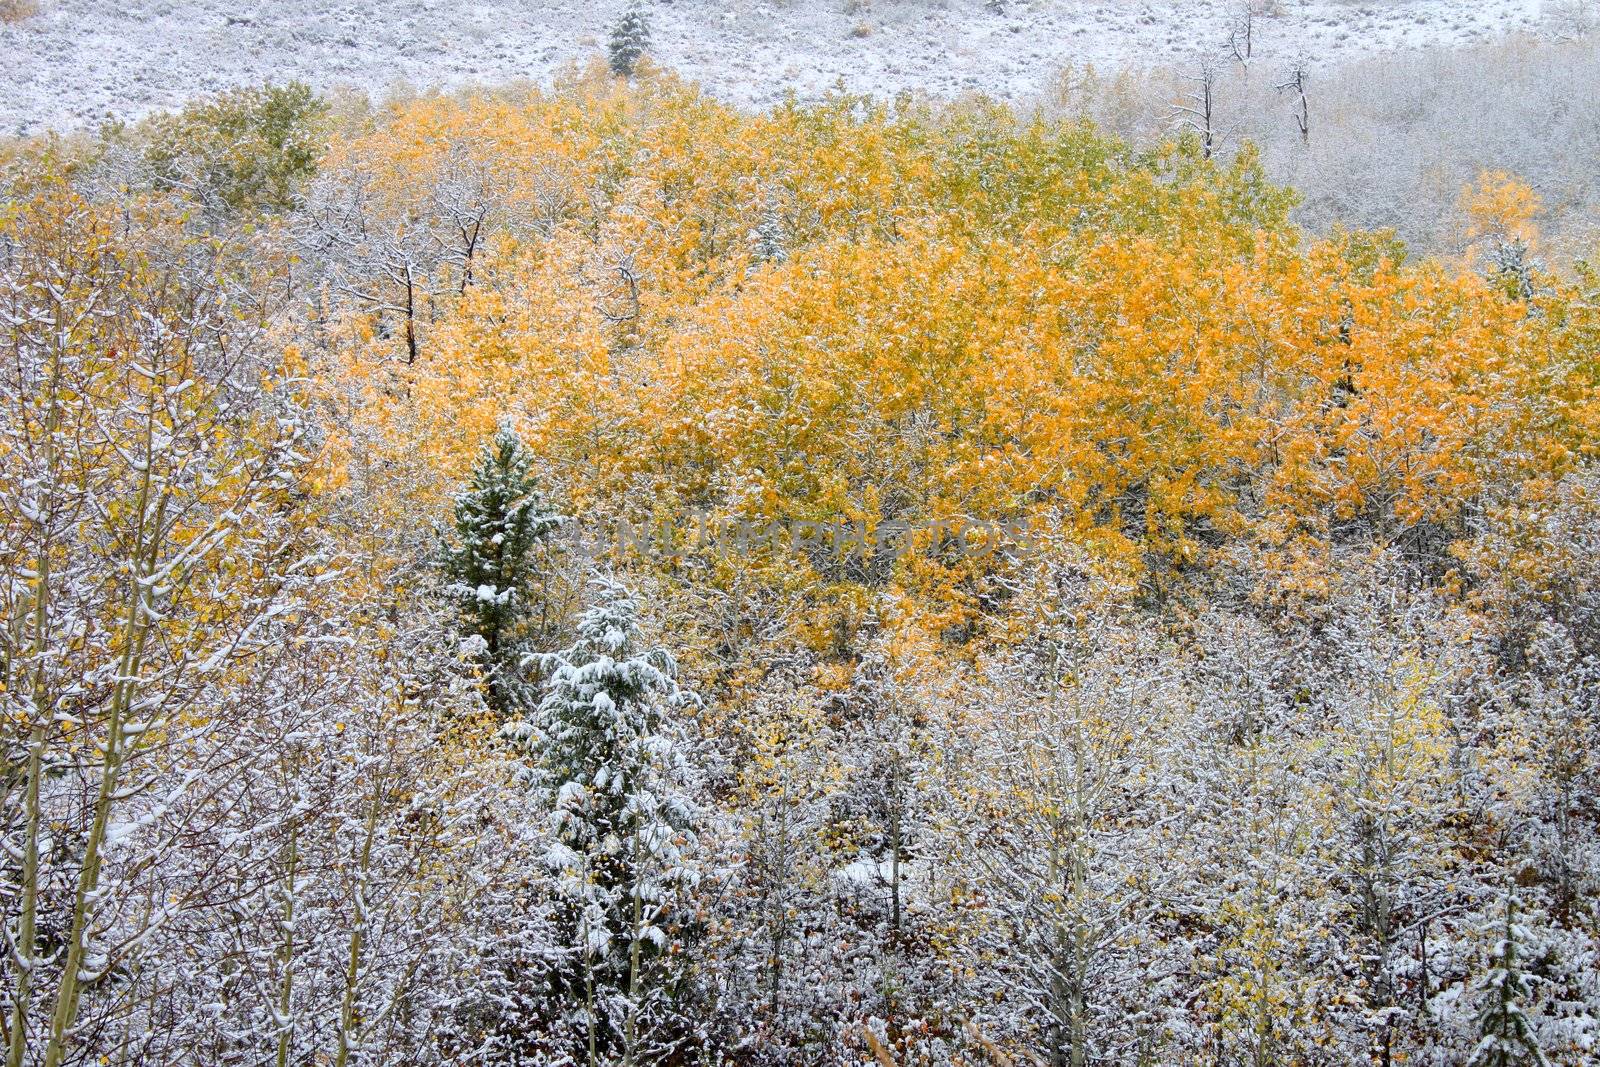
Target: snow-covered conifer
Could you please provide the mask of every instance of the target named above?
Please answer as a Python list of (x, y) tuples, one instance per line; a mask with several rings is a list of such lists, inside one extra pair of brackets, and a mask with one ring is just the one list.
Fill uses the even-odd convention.
[(520, 664), (526, 651), (523, 646), (530, 617), (540, 604), (538, 586), (543, 571), (539, 548), (563, 520), (550, 509), (539, 491), (533, 456), (509, 425), (505, 423), (483, 448), (468, 485), (455, 499), (454, 526), (460, 544), (445, 547), (444, 569), (449, 581), (446, 592), (458, 603), (465, 630), (482, 641), (481, 659), (489, 676), (491, 700), (504, 713), (522, 697)]
[(675, 1025), (653, 1025), (672, 1015), (671, 965), (685, 921), (678, 908), (681, 896), (697, 883), (695, 826), (699, 809), (691, 795), (692, 777), (679, 731), (667, 713), (694, 700), (677, 686), (675, 661), (665, 649), (641, 650), (636, 599), (616, 581), (601, 576), (594, 583), (594, 604), (580, 615), (575, 644), (563, 651), (538, 657), (547, 681), (531, 721), (510, 725), (506, 731), (536, 762), (530, 778), (552, 808), (553, 842), (549, 856), (567, 905), (567, 932), (575, 947), (570, 1000), (590, 1051), (608, 1049), (635, 1063), (641, 1050), (674, 1040)]
[(764, 207), (760, 221), (751, 233), (754, 260), (758, 263), (781, 263), (787, 258), (786, 247), (786, 236), (783, 218), (776, 206), (770, 203)]
[(638, 61), (650, 47), (650, 24), (648, 15), (642, 6), (636, 2), (631, 4), (611, 30), (608, 46), (609, 65), (613, 73), (622, 77), (631, 77), (636, 70)]
[(1543, 1067), (1548, 1061), (1540, 1049), (1524, 1006), (1530, 997), (1530, 988), (1518, 955), (1519, 943), (1529, 939), (1527, 930), (1516, 922), (1516, 902), (1514, 896), (1507, 896), (1503, 931), (1494, 951), (1494, 963), (1481, 982), (1482, 1005), (1478, 1017), (1479, 1039), (1468, 1061), (1470, 1067)]

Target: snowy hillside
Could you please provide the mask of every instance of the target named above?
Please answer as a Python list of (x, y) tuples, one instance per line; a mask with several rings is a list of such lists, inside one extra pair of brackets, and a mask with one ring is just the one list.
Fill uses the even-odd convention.
[[(130, 117), (231, 85), (298, 78), (322, 87), (343, 84), (378, 90), (399, 81), (428, 85), (548, 77), (564, 63), (593, 56), (620, 8), (619, 2), (400, 2), (396, 0), (260, 3), (243, 0), (125, 0), (43, 0), (41, 13), (16, 25), (0, 25), (0, 133), (91, 124), (110, 115)], [(1013, 99), (1037, 91), (1065, 64), (1092, 63), (1102, 68), (1179, 59), (1198, 50), (1223, 51), (1240, 0), (1009, 0), (996, 6), (975, 0), (659, 0), (653, 6), (656, 56), (726, 98), (745, 104), (769, 103), (790, 89), (809, 95), (837, 85), (883, 93), (912, 89), (947, 94), (974, 89)], [(1282, 0), (1281, 13), (1257, 20), (1254, 47), (1267, 60), (1299, 52), (1341, 60), (1415, 46), (1481, 41), (1537, 25), (1545, 14), (1542, 0)]]

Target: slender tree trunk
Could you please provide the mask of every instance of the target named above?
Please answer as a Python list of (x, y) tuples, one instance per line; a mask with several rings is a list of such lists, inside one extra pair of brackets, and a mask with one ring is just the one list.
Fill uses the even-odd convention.
[(81, 1001), (83, 974), (93, 899), (99, 892), (103, 848), (112, 810), (122, 786), (126, 718), (134, 702), (144, 661), (144, 647), (153, 613), (150, 586), (166, 520), (167, 497), (163, 494), (153, 516), (149, 511), (153, 487), (155, 413), (153, 396), (146, 414), (143, 473), (135, 502), (137, 525), (129, 577), (129, 600), (122, 638), (122, 651), (109, 711), (99, 783), (93, 808), (93, 816), (74, 897), (71, 928), (44, 1061), (45, 1067), (58, 1067), (64, 1060)]
[(902, 847), (902, 819), (899, 776), (899, 770), (897, 766), (893, 772), (890, 823), (891, 867), (890, 887), (891, 891), (891, 934), (894, 941), (897, 945), (901, 936), (902, 916), (901, 885)]
[[(584, 966), (588, 1067), (598, 1067), (597, 1032), (597, 1022), (595, 1011), (594, 967), (591, 946), (591, 934), (588, 908), (585, 903), (580, 927)], [(584, 869), (584, 888), (588, 890), (592, 874), (589, 854), (585, 852)]]
[[(1050, 1010), (1049, 1047), (1051, 1067), (1066, 1067), (1070, 1040), (1070, 1010), (1068, 1006), (1070, 995), (1066, 985), (1064, 965), (1067, 954), (1067, 936), (1058, 912), (1052, 925), (1051, 936)], [(1048, 869), (1048, 884), (1055, 885), (1060, 878), (1062, 865), (1060, 851), (1061, 827), (1058, 819), (1052, 830)]]
[(465, 244), (463, 262), (463, 272), (460, 290), (460, 295), (464, 296), (473, 281), (473, 263), (475, 252), (483, 222), (480, 220), (469, 228), (463, 226), (462, 231)]
[(342, 1000), (335, 1067), (346, 1067), (351, 1049), (350, 1036), (356, 1024), (356, 994), (368, 920), (368, 904), (366, 896), (370, 873), (371, 859), (384, 792), (384, 774), (380, 773), (376, 778), (365, 824), (363, 843), (356, 876), (355, 921), (351, 933), (345, 976), (345, 988)]
[[(7, 1067), (21, 1067), (26, 1053), (27, 1023), (38, 961), (36, 953), (39, 866), (40, 789), (51, 716), (46, 646), (51, 624), (51, 595), (50, 522), (55, 508), (47, 506), (39, 522), (41, 541), (34, 563), (35, 579), (32, 646), (36, 659), (32, 682), (32, 714), (24, 794), (24, 836), (20, 875), (21, 887), (18, 927), (13, 953), (16, 977), (7, 1055)], [(53, 353), (49, 392), (50, 399), (43, 429), (42, 452), (47, 479), (53, 488), (57, 479), (55, 437), (59, 429), (62, 357), (59, 348)]]
[(299, 820), (297, 816), (291, 823), (285, 879), (286, 897), (283, 914), (284, 940), (280, 955), (283, 972), (280, 984), (278, 1010), (280, 1020), (276, 1062), (277, 1067), (288, 1067), (293, 1028), (291, 1017), (293, 989), (295, 940), (294, 930), (298, 857)]
[[(631, 894), (631, 920), (632, 934), (629, 957), (628, 1000), (628, 1014), (625, 1026), (623, 1067), (634, 1067), (637, 1037), (638, 996), (641, 983), (643, 913), (642, 893), (639, 884), (641, 873), (636, 865)], [(635, 856), (638, 857), (638, 834), (635, 830)]]
[(1073, 823), (1069, 845), (1069, 899), (1074, 902), (1072, 941), (1072, 980), (1070, 986), (1070, 1067), (1084, 1067), (1087, 1057), (1087, 1010), (1088, 952), (1083, 914), (1087, 875), (1084, 842), (1089, 823), (1088, 801), (1085, 794), (1087, 771), (1085, 763), (1086, 742), (1083, 732), (1083, 711), (1074, 699), (1073, 763)]
[(405, 311), (406, 321), (407, 365), (415, 365), (418, 355), (418, 347), (415, 326), (415, 287), (412, 273), (409, 263), (405, 269), (406, 303)]
[[(26, 1049), (27, 1020), (37, 962), (36, 947), (36, 925), (38, 894), (38, 830), (40, 823), (39, 796), (47, 726), (39, 715), (38, 698), (36, 693), (35, 714), (37, 718), (31, 730), (24, 803), (26, 825), (20, 875), (22, 892), (16, 942), (13, 952), (17, 976), (14, 991), (7, 1061), (7, 1067), (22, 1067)], [(41, 586), (40, 610), (43, 614), (43, 591)]]
[[(781, 985), (783, 973), (783, 956), (787, 919), (784, 913), (784, 895), (780, 886), (775, 885), (769, 891), (775, 898), (768, 911), (770, 956), (769, 977), (769, 995), (772, 1017), (776, 1025), (781, 1025)], [(776, 862), (782, 863), (788, 847), (787, 810), (787, 783), (785, 779), (785, 790), (780, 800), (776, 850), (769, 850), (769, 855), (779, 857)], [(780, 872), (774, 869), (772, 876), (775, 883)]]

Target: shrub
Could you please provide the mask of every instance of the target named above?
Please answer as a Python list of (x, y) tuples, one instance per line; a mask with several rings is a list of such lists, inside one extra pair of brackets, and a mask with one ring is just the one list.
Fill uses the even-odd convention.
[(292, 208), (302, 182), (313, 172), (325, 148), (325, 121), (329, 106), (305, 84), (291, 83), (234, 90), (189, 106), (177, 114), (157, 117), (147, 124), (145, 156), (160, 185), (188, 191), (209, 206), (239, 212), (283, 212)]
[(13, 24), (22, 22), (38, 14), (40, 10), (38, 0), (0, 0), (0, 23)]

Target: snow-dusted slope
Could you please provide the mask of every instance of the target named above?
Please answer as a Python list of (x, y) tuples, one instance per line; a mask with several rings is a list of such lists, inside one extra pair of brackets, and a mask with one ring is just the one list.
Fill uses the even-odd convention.
[[(42, 0), (43, 12), (19, 25), (0, 26), (0, 134), (82, 125), (110, 116), (131, 117), (209, 91), (243, 83), (299, 78), (320, 86), (346, 84), (378, 90), (398, 81), (426, 85), (547, 77), (563, 63), (596, 55), (621, 1), (493, 0), (291, 0), (256, 4), (243, 0)], [(978, 0), (654, 0), (656, 57), (738, 103), (761, 104), (791, 89), (810, 95), (838, 84), (883, 93), (913, 88), (944, 94), (976, 89), (1011, 99), (1029, 95), (1067, 63), (1108, 67), (1175, 60), (1199, 50), (1224, 52), (1228, 25), (1244, 0), (1008, 0), (999, 14)], [(1537, 24), (1542, 0), (1281, 0), (1282, 15), (1257, 21), (1256, 51), (1269, 60), (1301, 50), (1324, 62), (1421, 45), (1482, 40)]]

